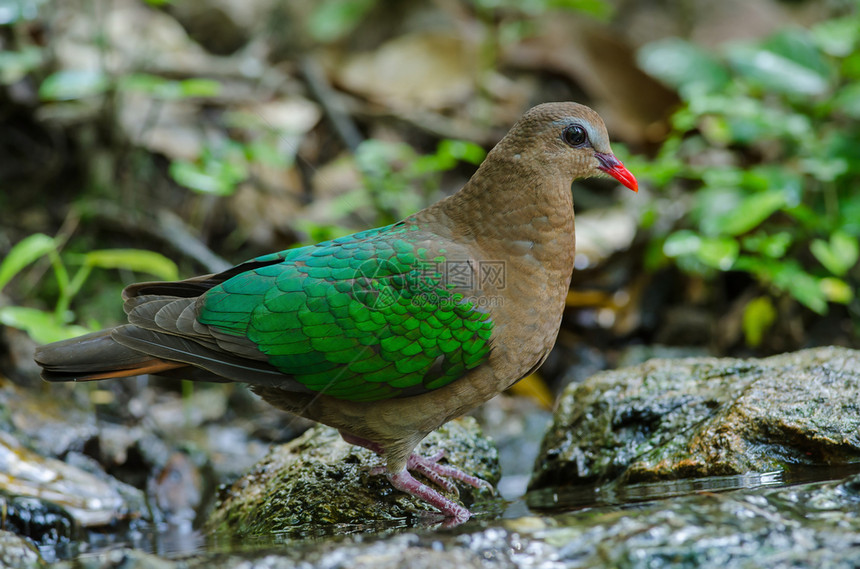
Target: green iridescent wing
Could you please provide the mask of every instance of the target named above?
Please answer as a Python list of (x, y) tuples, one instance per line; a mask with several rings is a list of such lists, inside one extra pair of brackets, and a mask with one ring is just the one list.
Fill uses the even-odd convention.
[(238, 274), (205, 293), (197, 320), (223, 333), (250, 340), (272, 365), (308, 389), (346, 400), (367, 401), (417, 394), (447, 385), (484, 361), (489, 352), (493, 323), (489, 313), (479, 309), (446, 281), (438, 269), (444, 256), (428, 257), (427, 249), (420, 247), (423, 234), (418, 228), (401, 223), (310, 246), (261, 257), (254, 262), (276, 262)]

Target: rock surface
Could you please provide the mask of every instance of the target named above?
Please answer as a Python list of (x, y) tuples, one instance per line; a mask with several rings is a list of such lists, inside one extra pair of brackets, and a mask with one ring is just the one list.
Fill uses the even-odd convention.
[(638, 366), (598, 374), (581, 384), (570, 386), (562, 395), (554, 420), (542, 444), (530, 486), (531, 490), (614, 480), (628, 483), (791, 470), (796, 465), (840, 465), (860, 463), (860, 352), (836, 347), (823, 347), (761, 359), (693, 358), (678, 360), (652, 360)]
[[(439, 521), (430, 506), (392, 488), (386, 477), (372, 472), (384, 464), (380, 458), (368, 450), (345, 443), (334, 428), (315, 426), (300, 437), (286, 444), (274, 447), (252, 470), (228, 488), (224, 489), (208, 524), (214, 531), (240, 535), (279, 532), (298, 534), (322, 531), (326, 533), (347, 531), (345, 525), (355, 528), (405, 519), (409, 517), (427, 515), (429, 520)], [(427, 457), (443, 449), (447, 453), (443, 460), (470, 474), (475, 475), (495, 484), (500, 476), (497, 450), (489, 440), (482, 437), (474, 419), (465, 418), (449, 423), (427, 437), (416, 450)], [(461, 499), (468, 504), (476, 497), (485, 497), (475, 489), (460, 484)]]
[[(165, 544), (176, 530), (166, 527), (153, 541), (160, 556), (137, 549), (90, 543), (87, 550), (57, 548), (16, 525), (23, 516), (8, 516), (6, 528), (39, 541), (38, 551), (29, 539), (0, 531), (0, 565), (25, 568), (76, 569), (365, 568), (478, 567), (482, 568), (589, 567), (852, 568), (860, 565), (860, 473), (845, 477), (849, 469), (860, 470), (857, 411), (860, 353), (840, 348), (821, 348), (759, 360), (695, 359), (650, 362), (621, 371), (599, 374), (571, 391), (575, 398), (560, 405), (574, 420), (566, 432), (557, 416), (549, 435), (577, 442), (580, 471), (589, 470), (591, 478), (579, 477), (578, 482), (616, 477), (619, 482), (601, 487), (617, 492), (613, 504), (566, 513), (565, 490), (580, 491), (583, 486), (551, 487), (529, 493), (528, 505), (546, 515), (525, 512), (523, 500), (508, 508), (505, 519), (491, 519), (502, 506), (461, 486), (462, 500), (477, 513), (477, 518), (453, 530), (440, 529), (432, 508), (392, 489), (384, 477), (372, 473), (383, 462), (369, 451), (344, 443), (333, 429), (317, 426), (289, 444), (277, 446), (245, 476), (222, 492), (219, 504), (197, 546), (173, 549)], [(467, 417), (431, 435), (419, 450), (427, 456), (444, 447), (449, 463), (496, 483), (499, 475), (496, 447), (481, 435), (474, 420)], [(31, 405), (7, 387), (0, 412), (2, 430), (38, 449), (53, 447), (44, 425), (34, 431), (24, 419)], [(772, 488), (791, 476), (731, 474), (801, 469), (806, 465), (828, 465), (816, 473), (843, 480)], [(685, 480), (666, 482), (674, 476), (650, 473), (674, 462), (682, 465), (705, 464)], [(8, 508), (27, 513), (35, 499), (18, 496), (5, 502)], [(718, 492), (721, 481), (738, 486), (746, 482), (759, 487)], [(100, 437), (115, 440), (117, 429), (106, 429)], [(47, 530), (69, 541), (56, 524)], [(13, 458), (30, 456), (11, 447)], [(91, 421), (86, 429), (105, 426)]]
[(34, 545), (28, 540), (10, 531), (0, 530), (0, 567), (7, 569), (40, 569), (45, 566), (45, 562)]
[[(109, 475), (94, 461), (76, 451), (77, 447), (99, 434), (94, 415), (83, 410), (71, 399), (53, 398), (48, 394), (18, 386), (0, 376), (0, 505), (2, 509), (2, 523), (0, 529), (12, 531), (42, 546), (59, 546), (80, 538), (84, 528), (122, 525), (149, 518), (144, 492)], [(62, 455), (66, 460), (56, 459)]]
[(496, 569), (545, 567), (570, 569), (600, 567), (652, 568), (657, 567), (689, 568), (718, 567), (722, 569), (761, 568), (813, 568), (854, 569), (860, 562), (860, 477), (854, 476), (837, 483), (823, 483), (775, 489), (764, 489), (690, 495), (667, 501), (657, 501), (626, 509), (610, 508), (582, 511), (548, 518), (535, 516), (489, 522), (471, 522), (453, 531), (415, 531), (375, 537), (355, 535), (339, 539), (296, 541), (271, 541), (268, 546), (252, 550), (245, 545), (241, 551), (202, 553), (179, 559), (160, 558), (135, 550), (113, 550), (56, 565), (56, 569), (214, 569), (240, 567), (247, 569), (304, 569), (349, 567), (355, 569), (421, 569), (437, 567)]

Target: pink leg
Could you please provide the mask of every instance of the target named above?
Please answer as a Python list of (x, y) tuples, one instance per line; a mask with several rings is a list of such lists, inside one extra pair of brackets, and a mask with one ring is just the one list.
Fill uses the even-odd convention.
[(378, 444), (343, 431), (339, 431), (342, 438), (347, 443), (366, 448), (379, 455), (384, 455), (384, 449)]

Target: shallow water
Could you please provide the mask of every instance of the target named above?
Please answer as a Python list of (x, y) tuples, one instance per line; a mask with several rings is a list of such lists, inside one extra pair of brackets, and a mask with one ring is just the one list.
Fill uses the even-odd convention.
[(664, 499), (698, 493), (785, 486), (839, 480), (856, 473), (860, 472), (860, 463), (851, 465), (827, 466), (816, 466), (796, 465), (789, 471), (778, 471), (727, 476), (722, 476), (628, 484), (624, 485), (617, 482), (543, 489), (529, 493), (524, 497), (529, 509), (544, 514), (550, 514), (594, 507), (617, 506), (646, 501)]
[[(516, 500), (497, 499), (474, 505), (475, 518), (463, 526), (452, 530), (455, 534), (473, 532), (476, 526), (487, 528), (536, 515), (552, 518), (579, 510), (610, 511), (639, 503), (674, 498), (692, 494), (707, 494), (734, 490), (785, 486), (842, 479), (860, 471), (860, 464), (836, 467), (796, 467), (787, 472), (754, 473), (745, 475), (622, 485), (607, 484), (542, 490), (529, 493)], [(215, 553), (246, 554), (270, 550), (278, 550), (289, 544), (309, 546), (316, 542), (336, 542), (349, 536), (364, 535), (375, 540), (407, 532), (430, 534), (441, 526), (440, 519), (433, 516), (416, 516), (412, 518), (386, 522), (308, 525), (289, 532), (259, 536), (237, 536), (205, 533), (188, 525), (178, 526), (163, 524), (157, 527), (140, 523), (131, 528), (118, 529), (116, 533), (90, 533), (80, 541), (42, 546), (40, 550), (45, 560), (50, 562), (92, 555), (104, 550), (127, 547), (158, 555), (167, 559)]]

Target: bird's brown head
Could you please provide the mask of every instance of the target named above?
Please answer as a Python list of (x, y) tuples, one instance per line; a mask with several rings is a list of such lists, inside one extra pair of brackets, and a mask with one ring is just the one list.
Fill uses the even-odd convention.
[(539, 105), (526, 112), (497, 147), (514, 160), (527, 162), (547, 171), (558, 171), (561, 175), (574, 179), (608, 174), (633, 191), (638, 191), (638, 184), (635, 178), (614, 155), (610, 147), (608, 134), (602, 118), (589, 107), (571, 102), (558, 102)]

